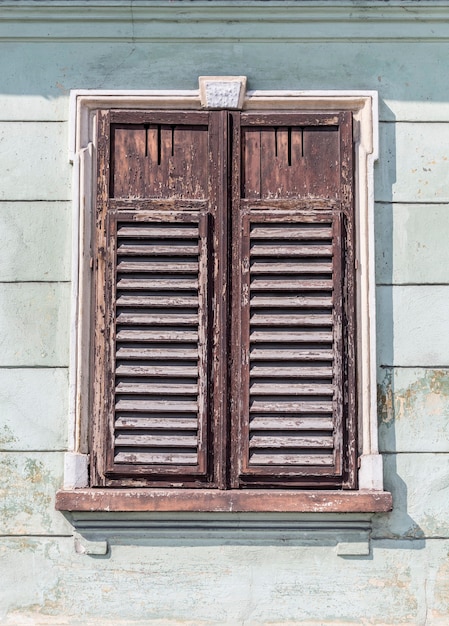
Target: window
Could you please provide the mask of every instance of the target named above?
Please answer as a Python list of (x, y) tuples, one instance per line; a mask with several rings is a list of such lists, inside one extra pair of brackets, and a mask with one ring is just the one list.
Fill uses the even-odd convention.
[[(138, 492), (142, 502), (165, 500), (168, 508), (208, 510), (299, 510), (308, 497), (328, 505), (332, 494), (359, 496), (355, 510), (387, 510), (392, 502), (374, 483), (365, 485), (359, 466), (367, 436), (360, 408), (365, 399), (360, 386), (366, 376), (358, 310), (364, 281), (357, 281), (357, 259), (364, 247), (355, 193), (360, 177), (355, 176), (359, 122), (348, 107), (311, 110), (272, 110), (266, 105), (256, 110), (192, 110), (187, 107), (98, 107), (91, 118), (96, 128), (95, 211), (91, 224), (85, 219), (85, 240), (91, 242), (91, 281), (80, 281), (91, 296), (92, 322), (84, 325), (84, 339), (78, 341), (78, 360), (84, 359), (84, 376), (77, 383), (89, 399), (80, 400), (78, 428), (89, 441), (90, 483), (68, 485), (90, 489), (59, 492), (58, 508), (82, 508), (84, 496), (90, 503), (99, 489), (122, 500)], [(365, 504), (359, 504), (365, 487), (375, 487)]]

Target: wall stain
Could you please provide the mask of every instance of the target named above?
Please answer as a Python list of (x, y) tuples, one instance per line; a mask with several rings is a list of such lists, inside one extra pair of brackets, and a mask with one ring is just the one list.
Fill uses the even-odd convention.
[(377, 386), (378, 404), (378, 415), (379, 423), (391, 427), (397, 421), (416, 413), (418, 403), (423, 403), (427, 416), (438, 415), (449, 410), (449, 370), (427, 370), (424, 375), (409, 386), (403, 389), (394, 389), (393, 369), (387, 369), (384, 378)]
[(8, 425), (4, 425), (0, 430), (0, 448), (2, 448), (7, 446), (10, 444), (15, 443), (19, 440), (18, 439), (14, 434), (12, 430), (10, 429)]
[(32, 455), (4, 453), (0, 461), (0, 471), (2, 478), (2, 483), (0, 487), (0, 533), (7, 533), (22, 534), (38, 527), (47, 530), (51, 530), (52, 524), (53, 500), (57, 485), (58, 477), (53, 476), (43, 463)]

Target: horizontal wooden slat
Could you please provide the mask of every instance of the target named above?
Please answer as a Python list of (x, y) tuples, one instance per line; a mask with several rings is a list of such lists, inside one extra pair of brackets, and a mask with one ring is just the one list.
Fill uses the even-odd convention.
[(120, 296), (117, 300), (117, 306), (126, 307), (124, 306), (133, 307), (198, 307), (198, 296), (141, 296)]
[(116, 376), (128, 376), (165, 377), (177, 377), (188, 378), (197, 377), (198, 373), (198, 367), (195, 365), (181, 365), (177, 366), (161, 365), (119, 365), (116, 369)]
[(268, 244), (261, 244), (255, 243), (251, 245), (250, 252), (251, 256), (290, 257), (303, 257), (330, 256), (332, 253), (332, 245), (329, 243), (328, 245), (320, 244), (301, 245), (292, 244), (288, 245)]
[(120, 238), (168, 238), (172, 239), (189, 238), (193, 238), (198, 236), (198, 227), (167, 226), (163, 226), (158, 224), (152, 224), (146, 226), (139, 224), (140, 225), (122, 226), (117, 229), (117, 236)]
[(164, 326), (184, 326), (188, 325), (192, 326), (198, 324), (199, 316), (195, 313), (178, 313), (164, 312), (164, 314), (156, 313), (151, 313), (121, 312), (117, 317), (117, 325), (141, 325)]
[(117, 349), (117, 359), (136, 359), (141, 360), (150, 359), (163, 360), (192, 359), (196, 359), (198, 356), (198, 349), (194, 348), (182, 348), (184, 349), (173, 348), (122, 348)]
[(182, 383), (149, 383), (135, 383), (121, 382), (116, 385), (115, 390), (117, 394), (138, 394), (159, 395), (161, 396), (166, 394), (179, 395), (195, 395), (198, 391), (198, 387), (196, 384)]
[(117, 266), (117, 272), (150, 272), (177, 273), (198, 273), (198, 262), (193, 260), (166, 261), (146, 260), (121, 260)]
[(117, 288), (120, 290), (193, 290), (198, 288), (198, 282), (196, 279), (184, 278), (169, 279), (163, 278), (139, 278), (135, 279), (123, 278), (117, 281)]
[(251, 274), (296, 274), (327, 273), (332, 271), (332, 265), (331, 260), (327, 261), (314, 262), (310, 261), (306, 262), (303, 260), (299, 259), (296, 261), (286, 261), (282, 262), (276, 261), (265, 261), (255, 260), (251, 262)]
[(304, 296), (300, 295), (290, 296), (278, 296), (276, 297), (255, 295), (251, 297), (250, 303), (251, 307), (268, 307), (272, 308), (277, 307), (307, 307), (311, 308), (322, 307), (332, 307), (332, 297), (326, 296)]
[(323, 361), (333, 359), (333, 351), (325, 349), (309, 349), (304, 347), (299, 349), (289, 348), (275, 349), (253, 348), (251, 350), (251, 360), (268, 360), (277, 361), (288, 360), (313, 361), (318, 360)]
[(290, 312), (282, 314), (278, 312), (274, 313), (263, 311), (256, 311), (252, 312), (250, 319), (251, 326), (269, 326), (273, 327), (278, 326), (326, 326), (332, 324), (332, 314), (328, 311), (325, 310), (318, 313), (292, 313)]
[(197, 461), (197, 455), (195, 452), (191, 453), (183, 452), (169, 452), (165, 453), (161, 452), (119, 452), (113, 457), (116, 464), (140, 464), (163, 465), (196, 465)]
[(263, 435), (259, 436), (255, 435), (251, 436), (249, 443), (250, 448), (276, 448), (281, 449), (288, 448), (292, 449), (297, 448), (332, 448), (333, 444), (333, 438), (330, 436), (293, 436), (284, 434), (279, 436), (269, 436)]
[(198, 332), (194, 330), (130, 330), (122, 330), (117, 333), (117, 341), (142, 342), (179, 342), (194, 342), (198, 340)]
[(138, 245), (132, 244), (123, 244), (118, 245), (117, 254), (120, 256), (182, 256), (194, 256), (198, 255), (198, 244), (193, 244), (189, 245), (185, 244), (171, 244), (165, 245), (161, 243), (152, 245), (148, 244), (142, 244)]
[(250, 431), (260, 431), (267, 430), (271, 431), (278, 430), (291, 431), (289, 430), (298, 431), (304, 430), (309, 431), (320, 430), (318, 431), (333, 430), (333, 421), (331, 418), (323, 417), (304, 418), (284, 417), (274, 416), (276, 417), (255, 417), (251, 419), (249, 427), (250, 427)]
[(191, 128), (196, 126), (198, 130), (206, 130), (210, 115), (209, 111), (195, 111), (191, 110), (187, 111), (167, 110), (158, 111), (156, 110), (140, 110), (118, 109), (111, 109), (111, 121), (115, 123), (128, 124), (164, 124), (175, 125), (181, 129), (184, 124)]
[(288, 239), (292, 240), (315, 239), (330, 239), (332, 236), (332, 225), (306, 225), (304, 224), (300, 226), (275, 226), (263, 225), (254, 226), (251, 228), (250, 237), (253, 239)]
[(333, 395), (333, 385), (330, 383), (326, 384), (320, 383), (271, 383), (273, 382), (261, 383), (250, 383), (250, 393), (254, 395)]
[(262, 330), (252, 331), (250, 334), (250, 342), (299, 342), (322, 343), (328, 343), (332, 341), (333, 335), (331, 331), (313, 331), (313, 330), (301, 332), (302, 331), (284, 331), (276, 329), (272, 330)]
[(312, 401), (283, 401), (253, 400), (250, 404), (250, 413), (295, 413), (299, 414), (304, 413), (332, 413), (332, 401), (320, 401), (316, 400)]
[(326, 455), (287, 454), (272, 454), (252, 451), (254, 452), (250, 456), (250, 465), (286, 465), (290, 466), (295, 465), (318, 466), (329, 466), (333, 465), (333, 458), (332, 454)]
[(193, 448), (197, 446), (197, 437), (195, 436), (178, 435), (171, 433), (167, 435), (161, 435), (139, 434), (118, 434), (115, 439), (116, 446), (131, 447), (150, 447), (157, 448), (162, 447), (189, 448)]
[(331, 366), (299, 366), (299, 365), (290, 367), (286, 366), (272, 365), (266, 366), (256, 363), (251, 365), (250, 372), (252, 378), (260, 377), (279, 378), (328, 378), (333, 376), (333, 370)]
[(131, 430), (136, 429), (140, 430), (144, 429), (149, 430), (196, 430), (198, 427), (198, 420), (195, 418), (189, 418), (181, 417), (177, 418), (159, 417), (154, 417), (150, 418), (144, 417), (125, 417), (121, 416), (116, 419), (115, 423), (115, 427), (117, 430), (124, 429)]
[(137, 399), (133, 400), (118, 400), (116, 403), (116, 411), (118, 412), (123, 411), (140, 413), (138, 412), (160, 412), (187, 413), (196, 412), (198, 408), (197, 401), (175, 400), (141, 400)]
[(253, 291), (259, 291), (263, 290), (268, 291), (287, 291), (332, 290), (333, 285), (332, 280), (323, 279), (321, 280), (299, 279), (291, 279), (287, 280), (283, 277), (275, 279), (266, 279), (256, 278), (251, 281), (250, 288)]

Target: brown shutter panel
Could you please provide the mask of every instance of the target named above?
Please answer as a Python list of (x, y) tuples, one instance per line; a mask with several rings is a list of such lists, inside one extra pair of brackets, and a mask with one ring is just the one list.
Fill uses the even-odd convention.
[(115, 314), (115, 373), (114, 410), (115, 416), (113, 466), (114, 472), (164, 474), (205, 474), (206, 463), (208, 363), (207, 355), (208, 315), (207, 273), (208, 263), (207, 216), (171, 215), (152, 215), (142, 222), (119, 221), (117, 227), (116, 305)]
[(355, 397), (353, 363), (354, 355), (352, 319), (354, 308), (352, 279), (352, 180), (346, 177), (352, 166), (351, 120), (349, 114), (311, 116), (242, 114), (241, 130), (235, 121), (235, 145), (241, 140), (242, 178), (234, 187), (234, 222), (233, 291), (234, 347), (234, 370), (233, 388), (236, 398), (232, 419), (234, 450), (233, 486), (312, 486), (333, 487), (354, 485), (354, 444), (349, 455), (348, 440), (355, 440)]
[(110, 160), (110, 171), (103, 176), (109, 184), (100, 185), (97, 212), (96, 273), (96, 336), (94, 346), (94, 367), (98, 384), (94, 390), (93, 409), (97, 416), (94, 432), (93, 484), (116, 485), (199, 486), (211, 480), (210, 410), (211, 302), (213, 297), (211, 224), (213, 219), (208, 192), (209, 117), (207, 113), (178, 114), (159, 112), (114, 112), (100, 116), (99, 143), (100, 174)]

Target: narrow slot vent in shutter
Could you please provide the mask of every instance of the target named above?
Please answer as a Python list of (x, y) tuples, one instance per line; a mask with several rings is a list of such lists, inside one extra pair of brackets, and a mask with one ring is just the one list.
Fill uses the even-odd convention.
[(206, 359), (207, 311), (206, 277), (207, 265), (206, 216), (199, 220), (171, 222), (133, 222), (119, 221), (117, 225), (115, 415), (114, 434), (114, 464), (120, 465), (148, 466), (152, 478), (165, 474), (205, 471), (207, 367)]
[(341, 246), (339, 230), (339, 216), (312, 218), (277, 219), (271, 214), (270, 218), (259, 221), (254, 216), (248, 226), (249, 244), (249, 297), (247, 319), (249, 328), (247, 365), (249, 382), (247, 416), (243, 419), (247, 452), (244, 474), (272, 477), (328, 473), (333, 476), (340, 471), (342, 371), (337, 353), (341, 348)]

